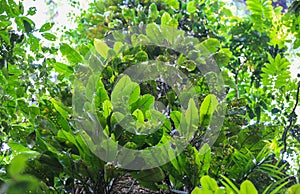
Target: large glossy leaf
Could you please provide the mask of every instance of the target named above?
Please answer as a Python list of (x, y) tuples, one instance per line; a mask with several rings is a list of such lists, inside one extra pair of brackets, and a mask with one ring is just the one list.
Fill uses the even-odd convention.
[(134, 103), (139, 99), (140, 93), (140, 88), (138, 84), (131, 81), (130, 77), (128, 76), (123, 76), (117, 83), (114, 88), (112, 93), (111, 96), (112, 103), (119, 106), (119, 108), (122, 104), (123, 106), (130, 105)]
[(107, 45), (104, 41), (97, 39), (94, 40), (94, 45), (96, 50), (102, 57), (106, 59), (108, 57), (108, 53), (111, 48), (107, 46)]
[(247, 180), (245, 181), (241, 184), (241, 186), (239, 194), (258, 194), (258, 193), (255, 187), (250, 181)]
[(65, 43), (61, 43), (60, 46), (60, 50), (63, 55), (67, 57), (68, 60), (72, 63), (77, 63), (75, 64), (82, 62), (82, 57), (77, 51), (72, 48), (67, 44)]
[(163, 37), (161, 33), (160, 29), (158, 25), (154, 23), (150, 24), (149, 23), (146, 27), (146, 33), (152, 43), (160, 45), (163, 41)]
[(218, 188), (217, 182), (213, 179), (208, 176), (202, 176), (200, 180), (202, 188), (205, 190), (207, 190), (216, 191)]
[(210, 94), (206, 96), (200, 107), (200, 125), (205, 126), (209, 125), (209, 123), (213, 113), (216, 109), (218, 105), (219, 104), (217, 99), (215, 95), (211, 94)]

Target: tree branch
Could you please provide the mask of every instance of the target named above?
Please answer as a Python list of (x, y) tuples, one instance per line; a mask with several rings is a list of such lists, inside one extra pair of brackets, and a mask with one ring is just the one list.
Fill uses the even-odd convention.
[(287, 134), (291, 127), (292, 127), (293, 121), (293, 120), (297, 106), (298, 106), (299, 100), (300, 84), (300, 80), (298, 83), (296, 98), (296, 102), (292, 111), (289, 116), (289, 124), (284, 130), (284, 132), (282, 136), (282, 139), (284, 146), (282, 154), (284, 154), (286, 152), (287, 146)]

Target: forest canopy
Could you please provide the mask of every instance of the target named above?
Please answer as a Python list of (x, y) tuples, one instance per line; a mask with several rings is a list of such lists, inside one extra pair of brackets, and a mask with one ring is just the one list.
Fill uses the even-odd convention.
[[(291, 58), (300, 57), (300, 1), (291, 2), (264, 0), (248, 0), (240, 3), (217, 0), (125, 0), (96, 0), (72, 20), (77, 24), (75, 29), (55, 29), (54, 21), (48, 21), (39, 28), (32, 19), (39, 7), (31, 7), (26, 10), (22, 1), (0, 0), (0, 143), (0, 193), (190, 193), (194, 194), (209, 193), (269, 194), (282, 193), (295, 194), (300, 193), (300, 134), (296, 110), (299, 106), (300, 80), (291, 76), (290, 68), (293, 62)], [(80, 1), (68, 1), (74, 6), (80, 6)], [(52, 7), (54, 1), (46, 1)]]

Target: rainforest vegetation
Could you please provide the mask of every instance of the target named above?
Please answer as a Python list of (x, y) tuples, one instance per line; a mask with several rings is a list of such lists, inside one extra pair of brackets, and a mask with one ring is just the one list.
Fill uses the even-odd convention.
[[(75, 29), (55, 29), (55, 23), (49, 21), (39, 27), (33, 19), (38, 7), (26, 9), (22, 1), (0, 0), (0, 143), (0, 193), (20, 194), (25, 193), (153, 193), (231, 194), (280, 193), (300, 194), (300, 127), (297, 123), (300, 83), (298, 78), (291, 76), (290, 68), (300, 55), (300, 1), (291, 2), (264, 0), (229, 1), (214, 0), (96, 0), (72, 20), (77, 24)], [(80, 6), (80, 1), (68, 1), (75, 6)], [(47, 1), (49, 5), (54, 1)]]

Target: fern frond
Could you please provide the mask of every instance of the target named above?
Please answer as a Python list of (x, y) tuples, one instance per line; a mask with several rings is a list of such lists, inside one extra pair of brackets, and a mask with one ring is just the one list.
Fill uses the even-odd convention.
[(273, 13), (272, 1), (270, 0), (247, 0), (246, 2), (247, 8), (251, 11), (252, 15), (256, 17), (257, 18), (261, 18), (263, 20), (267, 20), (271, 21), (272, 19), (272, 11)]

